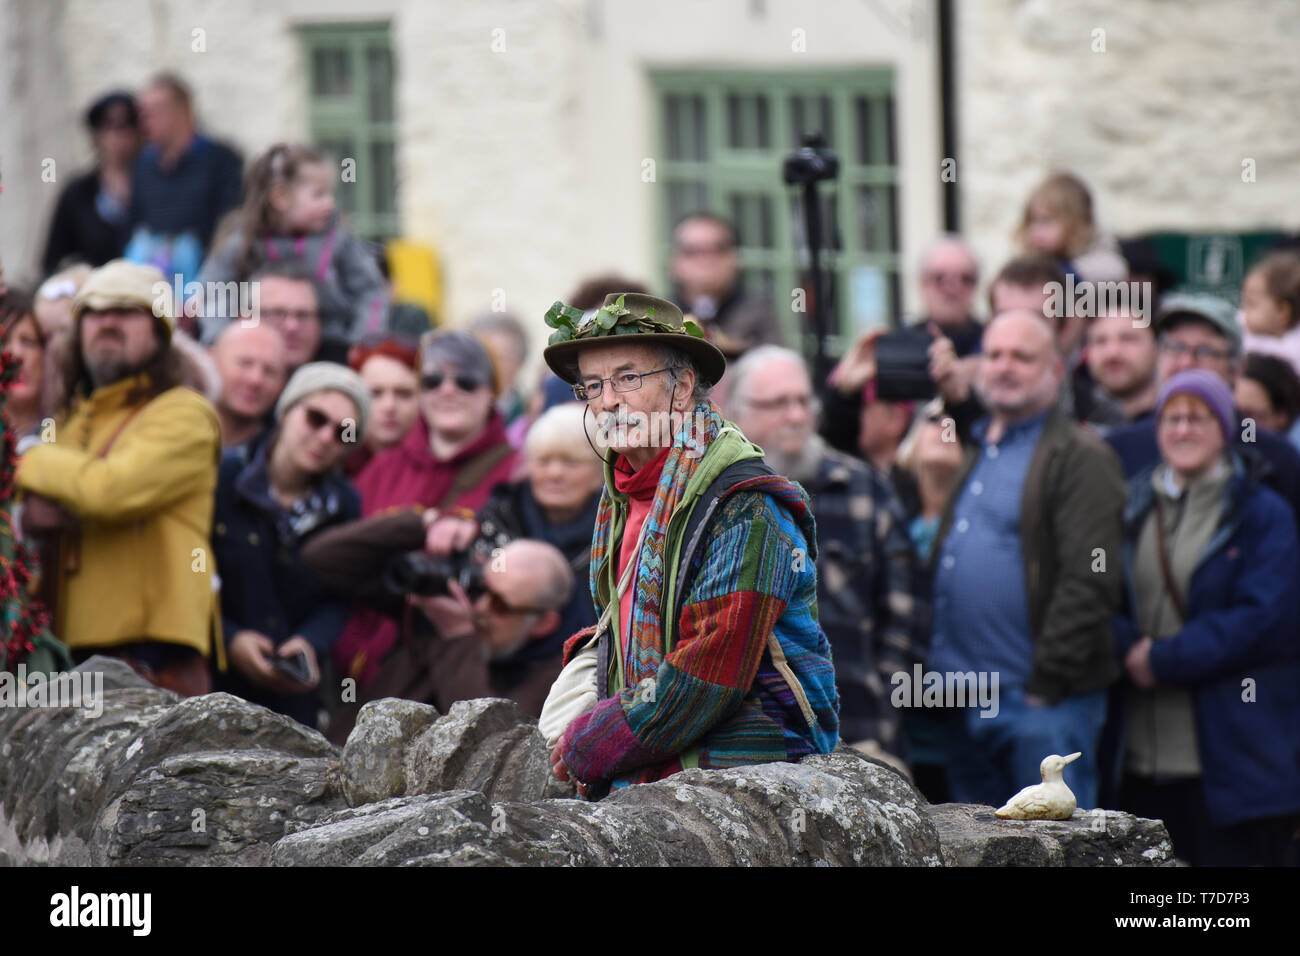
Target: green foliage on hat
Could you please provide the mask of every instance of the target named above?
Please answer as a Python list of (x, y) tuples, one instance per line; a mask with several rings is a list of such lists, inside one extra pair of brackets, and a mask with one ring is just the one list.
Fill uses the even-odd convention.
[(686, 320), (681, 328), (654, 318), (655, 308), (648, 308), (644, 316), (637, 315), (624, 305), (624, 297), (620, 296), (613, 304), (601, 308), (589, 319), (582, 321), (586, 313), (556, 300), (544, 316), (547, 326), (555, 329), (548, 340), (548, 346), (568, 341), (623, 334), (686, 334), (696, 338), (704, 338), (703, 330), (694, 321)]

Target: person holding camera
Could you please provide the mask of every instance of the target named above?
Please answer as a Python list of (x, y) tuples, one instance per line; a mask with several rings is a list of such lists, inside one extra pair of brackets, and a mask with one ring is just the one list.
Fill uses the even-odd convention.
[(301, 366), (289, 380), (275, 407), (276, 426), (249, 457), (228, 451), (220, 466), (211, 540), (219, 574), (222, 623), (230, 668), (218, 681), (219, 688), (315, 727), (318, 709), (312, 692), (320, 682), (320, 666), (348, 620), (349, 606), (337, 598), (308, 570), (299, 556), (302, 543), (325, 528), (360, 517), (360, 497), (340, 471), (342, 459), (362, 442), (370, 409), (370, 390), (356, 373), (335, 363), (319, 362)]
[(821, 394), (825, 412), (820, 431), (833, 448), (855, 456), (861, 456), (860, 420), (867, 386), (879, 377), (891, 380), (883, 389), (878, 386), (872, 399), (927, 399), (938, 393), (955, 397), (967, 395), (975, 373), (983, 326), (972, 315), (978, 280), (978, 266), (973, 251), (959, 235), (944, 234), (933, 241), (922, 258), (919, 284), (923, 311), (919, 319), (895, 331), (877, 327), (859, 337), (833, 369)]
[(331, 715), (327, 736), (336, 743), (344, 743), (363, 704), (389, 696), (429, 703), (445, 713), (455, 701), (487, 697), (509, 698), (530, 714), (538, 714), (562, 663), (555, 641), (575, 580), (567, 558), (545, 541), (488, 539), (457, 511), (408, 509), (356, 521), (326, 531), (305, 545), (302, 560), (332, 592), (400, 623), (398, 634), (382, 656), (342, 671), (357, 681), (356, 694)]

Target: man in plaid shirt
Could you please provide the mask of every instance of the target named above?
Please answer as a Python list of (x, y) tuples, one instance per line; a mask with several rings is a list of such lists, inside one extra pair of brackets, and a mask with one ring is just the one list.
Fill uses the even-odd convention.
[(818, 597), (820, 622), (830, 640), (841, 702), (840, 729), (842, 740), (868, 752), (883, 752), (907, 759), (899, 712), (889, 702), (890, 676), (926, 659), (915, 563), (902, 512), (889, 485), (865, 463), (829, 447), (817, 433), (814, 394), (806, 365), (798, 353), (776, 346), (763, 346), (749, 352), (732, 368), (727, 412), (749, 438), (764, 449), (765, 458), (774, 470), (804, 485), (812, 500), (818, 540)]

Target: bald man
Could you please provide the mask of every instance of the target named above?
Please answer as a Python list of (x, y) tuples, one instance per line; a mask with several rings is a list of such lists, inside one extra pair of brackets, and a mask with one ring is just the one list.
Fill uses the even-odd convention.
[[(334, 592), (400, 617), (408, 604), (413, 607), (406, 639), (395, 647), (375, 650), (383, 655), (376, 677), (359, 680), (355, 698), (332, 715), (327, 737), (344, 742), (362, 704), (383, 697), (403, 697), (431, 703), (443, 714), (458, 700), (492, 697), (512, 699), (526, 712), (537, 717), (562, 666), (562, 655), (552, 640), (575, 588), (580, 585), (563, 553), (545, 541), (519, 538), (496, 547), (497, 539), (477, 539), (472, 535), (439, 535), (437, 521), (426, 531), (419, 513), (407, 510), (372, 517), (323, 531), (307, 541), (302, 553), (304, 564)], [(423, 547), (441, 561), (482, 560), (482, 586), (468, 594), (455, 579), (447, 579), (445, 595), (398, 594), (391, 590), (390, 563)], [(357, 678), (356, 661), (340, 660), (335, 661), (342, 675)]]
[(1118, 676), (1110, 621), (1120, 601), (1121, 520), (1126, 494), (1118, 460), (1105, 444), (1080, 429), (1060, 412), (1056, 399), (1065, 368), (1053, 331), (1041, 314), (1019, 309), (999, 314), (985, 329), (975, 386), (988, 415), (974, 424), (964, 467), (940, 525), (933, 551), (934, 611), (929, 670), (945, 675), (966, 673), (993, 690), (992, 699), (958, 709), (948, 767), (952, 800), (999, 806), (1021, 788), (1040, 781), (1039, 764), (1048, 754), (1083, 754), (1067, 768), (1065, 779), (1083, 809), (1095, 807), (1098, 783), (1097, 743), (1105, 716), (1106, 688)]
[(211, 349), (222, 383), (221, 393), (216, 405), (224, 450), (246, 448), (266, 427), (268, 415), (285, 385), (287, 370), (285, 343), (277, 330), (268, 324), (246, 326), (239, 322), (232, 322), (221, 333)]

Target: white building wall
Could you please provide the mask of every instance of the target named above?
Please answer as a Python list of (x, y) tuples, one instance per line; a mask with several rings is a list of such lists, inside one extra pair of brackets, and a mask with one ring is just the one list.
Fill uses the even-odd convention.
[[(955, 5), (958, 21), (959, 181), (963, 203), (963, 226), (991, 274), (1013, 252), (1011, 235), (1030, 189), (1052, 168), (1069, 168), (1090, 183), (1102, 226), (1121, 235), (1151, 231), (1247, 231), (1300, 226), (1300, 11), (1293, 0), (1167, 3), (1156, 0), (1092, 0), (1086, 3), (1057, 0), (959, 0)], [(1255, 160), (1255, 182), (1243, 182), (1243, 161)]]
[[(303, 23), (390, 20), (397, 75), (399, 207), (406, 236), (434, 243), (443, 255), (450, 317), (458, 321), (492, 305), (495, 290), (503, 290), (507, 307), (537, 324), (546, 307), (592, 271), (614, 269), (655, 283), (658, 257), (654, 233), (658, 185), (641, 181), (642, 160), (656, 156), (649, 69), (672, 66), (776, 70), (831, 66), (894, 66), (896, 73), (903, 251), (908, 263), (940, 222), (937, 75), (929, 1), (663, 0), (652, 5), (624, 0), (428, 0), (209, 0), (54, 0), (33, 16), (31, 4), (0, 0), (21, 52), (0, 75), (23, 69), (49, 75), (53, 81), (8, 98), (0, 158), (6, 181), (0, 251), (12, 275), (32, 277), (58, 186), (14, 191), (15, 181), (29, 182), (42, 157), (54, 157), (61, 176), (75, 174), (91, 159), (79, 116), (92, 98), (113, 87), (136, 88), (158, 69), (175, 69), (192, 83), (204, 129), (235, 144), (249, 158), (279, 139), (306, 137), (306, 78), (294, 29)], [(796, 29), (803, 32), (804, 52), (792, 49)]]

